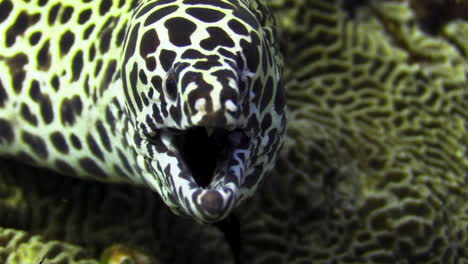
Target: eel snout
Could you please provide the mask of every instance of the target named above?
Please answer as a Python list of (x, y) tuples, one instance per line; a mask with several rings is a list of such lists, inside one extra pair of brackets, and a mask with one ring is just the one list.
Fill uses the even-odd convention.
[(248, 148), (249, 139), (242, 129), (238, 129), (230, 130), (222, 128), (214, 128), (196, 127), (187, 130), (181, 131), (174, 135), (174, 141), (175, 145), (182, 157), (192, 176), (200, 187), (208, 187), (212, 181), (215, 175), (221, 173), (227, 176), (231, 173), (229, 164), (232, 163), (233, 155), (237, 149)]
[(174, 192), (172, 197), (176, 198), (179, 208), (202, 222), (215, 222), (227, 216), (240, 198), (240, 187), (244, 181), (245, 172), (249, 162), (252, 141), (243, 128), (208, 127), (200, 126), (195, 126), (183, 130), (171, 128), (162, 129), (160, 135), (172, 156), (177, 157), (173, 162), (181, 169), (177, 175), (165, 175), (171, 177), (174, 184)]

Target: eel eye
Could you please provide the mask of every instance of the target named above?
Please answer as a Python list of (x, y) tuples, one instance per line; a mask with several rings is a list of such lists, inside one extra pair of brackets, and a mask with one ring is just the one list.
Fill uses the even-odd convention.
[(177, 78), (176, 73), (172, 72), (170, 72), (165, 82), (166, 92), (171, 100), (176, 100), (177, 98)]

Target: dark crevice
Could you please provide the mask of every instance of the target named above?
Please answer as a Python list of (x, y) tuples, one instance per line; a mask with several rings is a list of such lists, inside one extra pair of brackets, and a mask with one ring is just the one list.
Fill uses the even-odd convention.
[(468, 2), (464, 1), (452, 0), (447, 0), (443, 1), (437, 0), (427, 0), (425, 1), (410, 1), (410, 6), (415, 12), (418, 22), (423, 30), (428, 33), (434, 35), (438, 34), (445, 25), (450, 22), (457, 19), (468, 20)]
[(214, 224), (223, 234), (229, 245), (234, 258), (234, 264), (241, 264), (240, 256), (241, 244), (240, 222), (237, 216), (231, 213), (228, 217)]

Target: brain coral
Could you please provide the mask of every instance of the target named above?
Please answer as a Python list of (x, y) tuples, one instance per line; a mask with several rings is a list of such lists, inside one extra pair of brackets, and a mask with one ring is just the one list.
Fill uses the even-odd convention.
[(252, 259), (251, 263), (312, 263), (365, 263), (460, 263), (468, 261), (468, 206), (467, 201), (468, 160), (468, 126), (467, 43), (468, 24), (457, 20), (447, 24), (440, 35), (430, 36), (422, 31), (406, 1), (373, 1), (349, 11), (344, 10), (338, 2), (322, 1), (282, 1), (282, 16), (284, 45), (287, 50), (287, 91), (290, 116), (289, 140), (273, 180), (265, 184), (262, 195), (251, 204), (248, 213), (243, 214), (243, 231), (245, 242), (244, 259)]
[[(259, 194), (236, 211), (241, 223), (241, 260), (245, 263), (468, 263), (468, 84), (468, 23), (455, 19), (443, 24), (438, 32), (427, 32), (408, 1), (368, 1), (357, 6), (353, 4), (364, 1), (274, 0), (273, 4), (278, 15), (286, 61), (285, 74), (290, 115), (288, 138), (274, 175), (265, 181)], [(104, 249), (118, 243), (137, 250), (162, 263), (234, 263), (227, 243), (220, 231), (211, 226), (203, 226), (173, 215), (162, 204), (158, 197), (150, 192), (128, 186), (117, 186), (81, 181), (13, 163), (2, 161), (0, 175), (0, 227), (0, 261), (8, 263), (33, 263), (45, 256), (52, 263), (95, 263)]]

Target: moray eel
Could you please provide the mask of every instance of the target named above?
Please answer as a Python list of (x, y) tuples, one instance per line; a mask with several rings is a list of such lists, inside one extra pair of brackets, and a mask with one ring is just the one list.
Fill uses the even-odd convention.
[(55, 0), (21, 1), (4, 0), (0, 2), (0, 88), (0, 155), (82, 178), (142, 185), (157, 191), (164, 201), (175, 213), (188, 215), (200, 222), (211, 223), (223, 219), (243, 200), (253, 195), (260, 182), (273, 167), (284, 138), (286, 127), (286, 108), (282, 76), (283, 61), (278, 46), (274, 20), (266, 4), (258, 0), (163, 0), (117, 1), (105, 0), (61, 1)]

